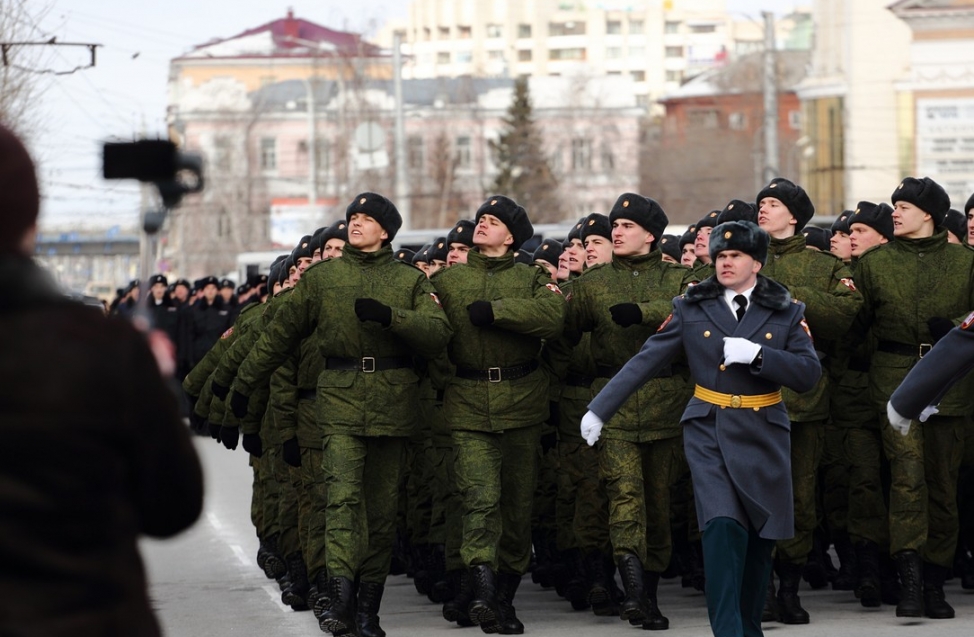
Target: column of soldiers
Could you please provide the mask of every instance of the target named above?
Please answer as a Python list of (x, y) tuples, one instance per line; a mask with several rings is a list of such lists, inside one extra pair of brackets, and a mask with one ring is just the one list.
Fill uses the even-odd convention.
[[(244, 305), (235, 322), (199, 359), (184, 381), (197, 425), (231, 450), (241, 438), (254, 472), (252, 518), (259, 541), (258, 565), (282, 587), (282, 600), (296, 610), (312, 609), (322, 631), (380, 637), (379, 610), (388, 573), (406, 572), (447, 621), (497, 634), (523, 634), (513, 603), (524, 574), (567, 600), (574, 609), (615, 616), (649, 631), (669, 628), (659, 594), (660, 579), (683, 575), (684, 585), (706, 590), (701, 532), (680, 426), (694, 388), (687, 359), (678, 357), (642, 385), (596, 433), (583, 419), (589, 403), (670, 316), (674, 298), (715, 275), (708, 235), (724, 222), (753, 222), (771, 237), (762, 273), (801, 302), (823, 375), (809, 392), (781, 391), (789, 419), (793, 535), (776, 541), (763, 619), (798, 625), (811, 621), (798, 596), (801, 584), (852, 591), (863, 606), (895, 605), (897, 617), (954, 617), (942, 586), (952, 571), (971, 589), (968, 493), (957, 489), (961, 472), (971, 465), (971, 388), (962, 380), (923, 424), (902, 435), (886, 414), (886, 400), (911, 367), (974, 308), (974, 251), (947, 238), (974, 234), (974, 195), (963, 218), (951, 214), (945, 191), (931, 179), (906, 178), (885, 205), (862, 201), (823, 234), (806, 227), (815, 211), (803, 188), (779, 177), (763, 188), (752, 203), (736, 199), (708, 213), (682, 236), (666, 235), (667, 215), (654, 199), (626, 192), (607, 213), (580, 218), (564, 240), (545, 239), (532, 253), (520, 249), (535, 234), (526, 210), (507, 196), (491, 195), (473, 215), (415, 253), (390, 247), (402, 222), (394, 203), (377, 193), (361, 193), (348, 205), (344, 219), (305, 238), (271, 267), (265, 300)], [(841, 563), (836, 571), (826, 550), (833, 545)]]

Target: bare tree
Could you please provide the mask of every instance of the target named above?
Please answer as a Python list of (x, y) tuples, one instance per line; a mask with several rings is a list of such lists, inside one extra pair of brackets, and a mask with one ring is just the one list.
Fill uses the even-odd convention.
[(0, 0), (0, 40), (4, 45), (4, 54), (6, 61), (0, 68), (0, 121), (23, 137), (28, 139), (38, 132), (39, 118), (36, 102), (44, 89), (43, 74), (48, 70), (45, 65), (49, 55), (45, 46), (10, 45), (9, 43), (28, 42), (45, 42), (52, 37), (37, 26), (49, 9), (49, 5), (23, 0)]

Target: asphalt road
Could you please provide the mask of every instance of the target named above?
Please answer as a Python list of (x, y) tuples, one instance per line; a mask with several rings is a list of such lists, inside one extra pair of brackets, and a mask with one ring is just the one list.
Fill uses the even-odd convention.
[[(166, 635), (171, 637), (274, 636), (322, 635), (311, 612), (295, 612), (281, 603), (276, 583), (266, 579), (254, 562), (258, 543), (249, 519), (251, 472), (242, 449), (230, 452), (208, 439), (196, 438), (206, 475), (206, 502), (204, 514), (192, 529), (170, 541), (143, 541), (142, 547), (150, 583), (150, 594)], [(970, 636), (974, 631), (974, 592), (961, 591), (958, 581), (947, 582), (947, 597), (957, 610), (956, 620), (897, 620), (892, 607), (863, 610), (849, 592), (801, 590), (802, 602), (813, 620), (806, 626), (792, 626), (765, 624), (765, 634), (775, 637), (847, 636), (864, 637), (893, 635)], [(634, 635), (640, 630), (617, 619), (596, 617), (588, 611), (576, 612), (552, 591), (544, 591), (525, 577), (514, 603), (528, 636)], [(389, 578), (380, 613), (382, 626), (391, 637), (481, 634), (478, 628), (462, 629), (441, 619), (440, 609), (416, 593), (411, 581), (402, 575)], [(660, 606), (672, 626), (666, 634), (672, 637), (704, 637), (710, 634), (703, 594), (680, 587), (678, 580), (663, 581), (660, 586)]]

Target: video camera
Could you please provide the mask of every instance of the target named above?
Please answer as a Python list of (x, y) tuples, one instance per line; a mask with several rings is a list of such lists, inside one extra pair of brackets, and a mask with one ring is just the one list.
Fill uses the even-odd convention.
[[(202, 158), (199, 154), (179, 151), (173, 142), (165, 140), (142, 140), (134, 142), (108, 142), (103, 145), (103, 178), (108, 179), (134, 179), (155, 184), (166, 210), (179, 205), (183, 195), (202, 191), (204, 184)], [(144, 222), (146, 232), (153, 233), (158, 230), (165, 218), (165, 210), (154, 213), (147, 213)]]

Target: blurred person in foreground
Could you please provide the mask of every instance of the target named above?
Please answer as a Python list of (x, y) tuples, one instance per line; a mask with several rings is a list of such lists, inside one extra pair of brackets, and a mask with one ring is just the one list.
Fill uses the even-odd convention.
[[(128, 321), (106, 317), (84, 305), (66, 300), (32, 259), (39, 199), (34, 165), (22, 143), (7, 129), (0, 125), (0, 300), (0, 328), (5, 336), (0, 366), (0, 511), (0, 634), (38, 637), (100, 635), (155, 636), (161, 632), (149, 604), (146, 579), (136, 543), (139, 536), (169, 537), (190, 526), (201, 513), (203, 488), (201, 466), (147, 341)], [(170, 350), (168, 368), (174, 367)]]

